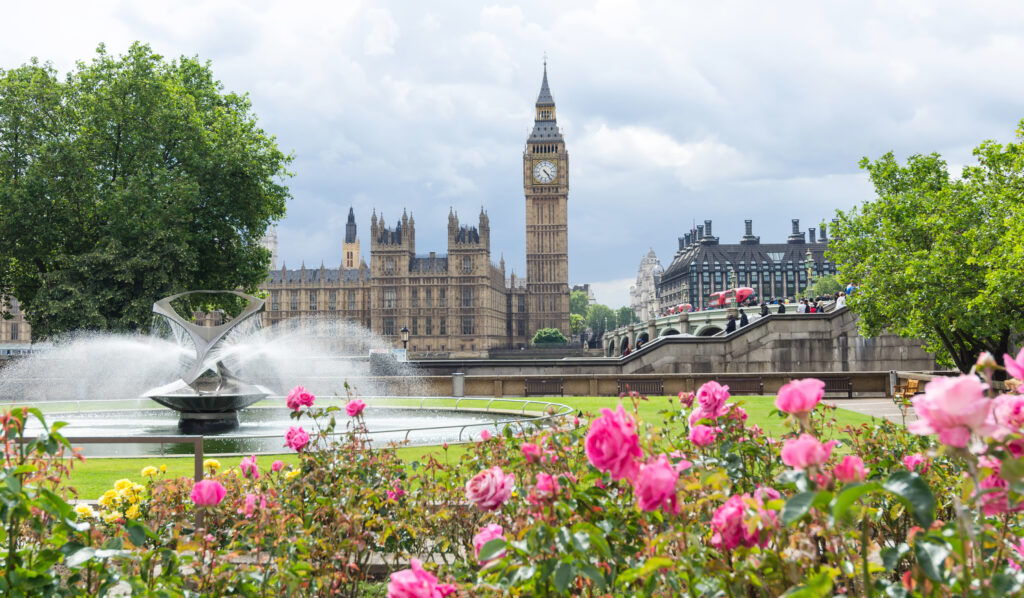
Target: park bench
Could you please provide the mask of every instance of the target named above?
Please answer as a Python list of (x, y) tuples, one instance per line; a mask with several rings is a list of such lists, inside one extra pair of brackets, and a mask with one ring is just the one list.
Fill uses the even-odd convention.
[(909, 379), (906, 384), (897, 384), (894, 388), (894, 400), (898, 405), (909, 406), (910, 404), (910, 399), (918, 392), (920, 381), (916, 379)]
[(524, 380), (525, 392), (525, 396), (562, 396), (564, 392), (563, 378), (527, 379)]
[(754, 395), (759, 396), (764, 394), (763, 378), (759, 377), (748, 377), (746, 378), (735, 378), (720, 380), (719, 383), (728, 386), (731, 395)]
[(847, 397), (853, 399), (853, 390), (852, 379), (849, 377), (821, 377), (820, 379), (825, 382), (824, 392), (847, 393)]
[(618, 392), (621, 395), (631, 392), (636, 392), (642, 395), (646, 395), (657, 396), (664, 395), (664, 383), (662, 379), (618, 379)]

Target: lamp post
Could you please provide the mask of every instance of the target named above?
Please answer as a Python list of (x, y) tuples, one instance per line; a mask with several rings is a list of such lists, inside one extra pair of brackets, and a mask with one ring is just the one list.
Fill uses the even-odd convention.
[(804, 263), (806, 268), (807, 274), (807, 289), (811, 288), (812, 282), (812, 268), (814, 264), (814, 260), (809, 248), (807, 250), (804, 257)]
[(407, 348), (409, 337), (409, 329), (406, 327), (404, 325), (400, 331), (400, 337), (403, 344), (403, 349)]

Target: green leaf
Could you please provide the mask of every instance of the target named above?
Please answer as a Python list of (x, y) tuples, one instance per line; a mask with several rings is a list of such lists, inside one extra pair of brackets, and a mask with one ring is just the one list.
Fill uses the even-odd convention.
[(606, 587), (606, 582), (602, 573), (597, 567), (589, 563), (584, 563), (580, 565), (581, 573), (589, 579), (596, 585), (598, 590), (603, 592)]
[(506, 551), (507, 547), (506, 539), (501, 538), (495, 538), (488, 541), (481, 549), (478, 558), (480, 562), (493, 560), (500, 554)]
[(811, 491), (798, 493), (789, 498), (784, 505), (781, 515), (781, 520), (784, 525), (788, 525), (794, 522), (808, 513), (812, 507), (818, 507), (826, 505), (831, 500), (832, 496), (831, 492), (823, 491), (817, 492)]
[(655, 571), (662, 568), (671, 568), (675, 564), (673, 560), (665, 557), (652, 557), (645, 562), (641, 567), (631, 568), (622, 573), (618, 578), (617, 582), (620, 584), (626, 584), (636, 579), (643, 579)]
[(805, 584), (791, 588), (782, 595), (783, 598), (826, 598), (832, 595), (833, 582), (831, 576), (826, 572), (822, 572), (809, 579)]
[(916, 473), (908, 471), (901, 471), (891, 475), (883, 484), (884, 489), (898, 497), (910, 508), (915, 519), (920, 526), (928, 528), (934, 519), (935, 509), (935, 499), (927, 483)]
[(864, 495), (881, 489), (880, 485), (876, 483), (866, 483), (864, 484), (853, 484), (845, 486), (836, 496), (833, 502), (832, 509), (832, 516), (834, 520), (839, 521), (846, 515), (851, 507)]
[(577, 533), (583, 531), (589, 535), (592, 548), (596, 549), (600, 556), (607, 559), (611, 556), (611, 548), (607, 541), (605, 532), (593, 524), (584, 522), (580, 522), (573, 526), (572, 530)]
[(148, 536), (146, 526), (135, 521), (130, 520), (125, 524), (125, 529), (130, 540), (135, 547), (144, 547)]
[(896, 566), (904, 555), (910, 550), (909, 546), (905, 543), (901, 543), (896, 547), (886, 547), (881, 550), (881, 559), (886, 571), (889, 572), (893, 571)]
[(77, 567), (91, 559), (95, 556), (95, 549), (88, 547), (83, 547), (71, 553), (66, 557), (65, 564), (69, 569), (73, 569)]
[(930, 537), (925, 537), (915, 541), (914, 551), (918, 564), (929, 579), (942, 584), (945, 579), (945, 567), (944, 563), (951, 551), (951, 547), (946, 543), (938, 539)]
[(554, 573), (554, 585), (559, 592), (565, 592), (568, 587), (570, 582), (575, 578), (575, 573), (574, 568), (571, 562), (560, 562), (556, 567)]

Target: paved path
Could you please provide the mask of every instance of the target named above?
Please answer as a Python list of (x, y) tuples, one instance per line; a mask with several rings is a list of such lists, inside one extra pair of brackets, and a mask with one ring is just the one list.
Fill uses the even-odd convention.
[[(825, 399), (824, 402), (831, 404), (844, 409), (876, 417), (888, 419), (897, 423), (902, 422), (902, 417), (900, 411), (891, 398), (883, 397), (875, 398), (835, 399)], [(912, 407), (907, 414), (907, 422), (913, 421), (916, 417), (913, 413)]]

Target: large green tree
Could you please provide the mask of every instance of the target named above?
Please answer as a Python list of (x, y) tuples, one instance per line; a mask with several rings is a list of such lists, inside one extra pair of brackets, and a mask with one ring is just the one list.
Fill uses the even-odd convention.
[(628, 306), (624, 306), (616, 310), (616, 326), (619, 327), (634, 323), (637, 319), (634, 310)]
[(616, 319), (615, 312), (605, 305), (596, 303), (589, 306), (586, 317), (586, 326), (593, 332), (596, 337), (600, 338), (606, 330), (614, 328)]
[(202, 288), (254, 290), (265, 278), (270, 254), (258, 243), (269, 225), (283, 217), (289, 192), (283, 183), (291, 157), (279, 151), (275, 139), (258, 127), (248, 96), (224, 92), (207, 63), (187, 57), (167, 61), (144, 44), (134, 43), (124, 56), (110, 56), (102, 45), (91, 62), (82, 62), (62, 80), (50, 65), (35, 61), (12, 70), (0, 70), (0, 282), (2, 294), (19, 297), (37, 337), (77, 328), (133, 330), (149, 324), (153, 300), (177, 291)]
[(874, 161), (861, 160), (874, 185), (878, 197), (840, 215), (830, 246), (831, 257), (839, 264), (840, 278), (860, 285), (848, 302), (859, 315), (862, 332), (873, 336), (887, 329), (905, 337), (925, 338), (927, 349), (936, 351), (941, 361), (968, 372), (980, 352), (988, 351), (1001, 358), (1024, 327), (1024, 295), (1019, 291), (1024, 277), (1024, 253), (1020, 240), (1024, 224), (1024, 121), (1014, 143), (1003, 145), (987, 140), (973, 151), (978, 163), (964, 168), (960, 178), (951, 177), (940, 155), (913, 155), (903, 166), (889, 153)]
[(582, 316), (586, 315), (589, 304), (589, 299), (587, 293), (583, 291), (571, 291), (570, 298), (570, 314), (578, 314)]

